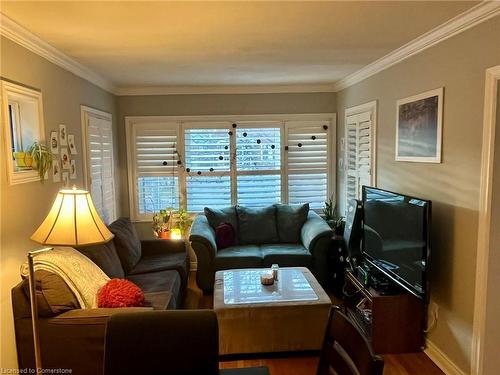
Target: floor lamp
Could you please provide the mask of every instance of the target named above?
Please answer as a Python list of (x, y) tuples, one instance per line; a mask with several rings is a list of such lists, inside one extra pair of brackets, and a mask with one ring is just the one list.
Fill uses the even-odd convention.
[[(89, 191), (74, 189), (63, 189), (58, 192), (51, 209), (43, 222), (31, 237), (32, 240), (44, 245), (61, 246), (76, 246), (105, 243), (112, 239), (114, 235), (110, 232), (99, 216), (94, 206)], [(37, 255), (52, 250), (48, 247), (28, 252), (28, 263), (30, 299), (32, 321), (36, 373), (42, 373), (42, 363), (38, 322), (38, 312), (35, 286), (34, 259)]]

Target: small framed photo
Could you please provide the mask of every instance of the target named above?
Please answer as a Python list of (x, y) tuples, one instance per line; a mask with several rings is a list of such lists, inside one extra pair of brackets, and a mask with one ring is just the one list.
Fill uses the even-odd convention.
[(429, 91), (397, 101), (396, 153), (396, 161), (422, 162), (433, 163), (441, 163), (442, 130), (443, 100), (444, 88), (439, 88), (434, 90)]
[(70, 162), (70, 179), (73, 180), (77, 178), (76, 165), (76, 160), (72, 159)]
[(72, 134), (68, 134), (68, 146), (71, 154), (73, 155), (77, 154), (77, 150), (75, 144), (75, 136)]
[(63, 172), (62, 174), (62, 178), (63, 186), (65, 187), (69, 187), (69, 172)]
[(59, 127), (59, 137), (60, 145), (62, 146), (66, 146), (68, 145), (67, 138), (67, 132), (66, 125), (64, 124), (60, 124)]
[(57, 183), (61, 181), (61, 172), (59, 160), (54, 160), (52, 166), (52, 176), (53, 182), (55, 182)]
[(54, 154), (58, 154), (59, 152), (59, 143), (58, 132), (56, 131), (51, 131), (50, 136), (50, 143), (51, 153)]
[(69, 170), (70, 168), (70, 158), (68, 150), (68, 148), (64, 147), (62, 147), (61, 150), (61, 157), (62, 169)]

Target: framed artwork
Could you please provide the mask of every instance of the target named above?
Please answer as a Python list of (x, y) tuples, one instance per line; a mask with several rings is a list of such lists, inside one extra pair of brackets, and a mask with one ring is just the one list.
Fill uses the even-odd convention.
[(58, 132), (56, 131), (51, 131), (50, 136), (50, 146), (52, 154), (58, 154), (59, 152), (59, 145)]
[(68, 134), (68, 146), (71, 154), (73, 155), (77, 154), (77, 150), (75, 144), (75, 136), (72, 134)]
[(60, 145), (62, 146), (66, 146), (68, 145), (67, 138), (67, 132), (66, 125), (64, 124), (60, 124), (59, 127), (59, 137)]
[(62, 174), (62, 178), (63, 186), (65, 187), (69, 187), (69, 172), (63, 172)]
[(70, 162), (70, 179), (73, 180), (77, 178), (76, 165), (76, 160), (72, 159)]
[(396, 161), (424, 162), (431, 163), (441, 163), (442, 127), (443, 99), (444, 88), (439, 88), (434, 90), (429, 91), (397, 101), (396, 151)]
[(69, 170), (70, 168), (70, 157), (68, 152), (68, 148), (64, 147), (61, 147), (61, 157), (62, 169)]
[(59, 160), (54, 160), (52, 166), (52, 176), (53, 182), (60, 182), (61, 180), (61, 172)]

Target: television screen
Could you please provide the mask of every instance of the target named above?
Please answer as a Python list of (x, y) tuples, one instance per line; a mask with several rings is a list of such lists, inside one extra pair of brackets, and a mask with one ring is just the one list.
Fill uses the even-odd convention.
[(362, 247), (363, 253), (370, 263), (383, 272), (400, 285), (418, 297), (426, 300), (427, 292), (426, 271), (430, 248), (429, 234), (431, 201), (424, 200), (370, 187), (363, 186), (363, 240)]

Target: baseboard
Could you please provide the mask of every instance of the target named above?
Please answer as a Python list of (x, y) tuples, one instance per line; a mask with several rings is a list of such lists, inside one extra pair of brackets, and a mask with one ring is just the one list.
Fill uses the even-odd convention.
[(190, 271), (197, 271), (197, 262), (195, 261), (191, 261), (190, 264)]
[(426, 340), (426, 348), (424, 351), (427, 356), (447, 375), (468, 375), (460, 369), (455, 363), (434, 344), (430, 340)]

